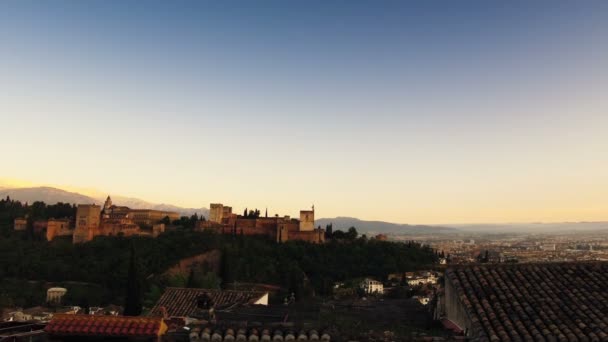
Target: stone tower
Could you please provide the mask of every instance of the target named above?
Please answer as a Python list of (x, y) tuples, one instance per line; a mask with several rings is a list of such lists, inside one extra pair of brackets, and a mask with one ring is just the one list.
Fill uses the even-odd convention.
[(108, 196), (104, 204), (103, 211), (107, 213), (112, 205), (112, 201), (110, 197), (111, 196)]
[(300, 217), (299, 230), (302, 231), (313, 231), (315, 227), (314, 224), (314, 207), (313, 205), (312, 210), (301, 210), (300, 213)]
[(210, 204), (209, 213), (209, 221), (217, 223), (221, 223), (222, 222), (223, 212), (223, 205), (219, 203), (212, 203)]
[(100, 206), (96, 205), (78, 205), (76, 217), (76, 225), (73, 236), (73, 243), (80, 243), (89, 241), (93, 239), (93, 237), (97, 235), (99, 231), (101, 210)]

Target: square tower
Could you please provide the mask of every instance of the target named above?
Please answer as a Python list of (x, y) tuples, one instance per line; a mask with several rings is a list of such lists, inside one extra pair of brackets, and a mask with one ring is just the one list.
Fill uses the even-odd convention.
[(301, 210), (300, 213), (300, 217), (299, 230), (302, 231), (310, 231), (314, 230), (315, 226), (314, 225), (314, 209), (312, 210)]
[(86, 242), (92, 240), (94, 236), (98, 233), (100, 222), (101, 211), (101, 207), (97, 205), (78, 205), (76, 217), (76, 226), (74, 232), (73, 239), (73, 243), (77, 243)]
[(212, 203), (210, 204), (209, 213), (209, 221), (217, 223), (221, 223), (222, 221), (224, 210), (224, 206), (220, 203)]

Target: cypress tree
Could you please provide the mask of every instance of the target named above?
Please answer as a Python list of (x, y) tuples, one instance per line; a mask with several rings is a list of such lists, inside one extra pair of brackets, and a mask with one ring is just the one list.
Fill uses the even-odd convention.
[(195, 288), (199, 286), (196, 286), (196, 280), (195, 275), (194, 268), (191, 268), (188, 277), (186, 287), (191, 288)]
[(126, 299), (124, 313), (125, 316), (139, 316), (142, 311), (142, 306), (140, 288), (138, 273), (137, 269), (135, 252), (135, 248), (133, 243), (131, 243), (131, 251), (128, 275)]

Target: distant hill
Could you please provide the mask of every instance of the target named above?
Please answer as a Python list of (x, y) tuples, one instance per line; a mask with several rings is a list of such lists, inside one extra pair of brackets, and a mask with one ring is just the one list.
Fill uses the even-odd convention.
[[(0, 188), (0, 198), (6, 198), (8, 195), (12, 199), (30, 203), (37, 201), (42, 201), (48, 204), (54, 204), (59, 202), (77, 204), (95, 204), (102, 205), (105, 201), (106, 197), (94, 198), (77, 193), (51, 187), (33, 187), (29, 188)], [(183, 215), (189, 216), (195, 213), (208, 217), (208, 208), (184, 208), (168, 204), (155, 204), (140, 199), (120, 196), (118, 195), (114, 196), (110, 195), (114, 204), (125, 206), (135, 209), (151, 209), (177, 212)]]
[(464, 232), (479, 233), (566, 233), (604, 231), (608, 231), (608, 222), (600, 222), (563, 222), (543, 223), (539, 222), (535, 223), (524, 223), (470, 224), (450, 224), (449, 227), (452, 227)]
[[(183, 215), (188, 216), (192, 215), (195, 213), (200, 216), (201, 214), (206, 217), (208, 217), (209, 210), (206, 208), (184, 208), (169, 204), (159, 204), (153, 203), (143, 200), (136, 198), (120, 196), (121, 195), (110, 195), (113, 203), (116, 205), (126, 206), (135, 209), (149, 209), (167, 211), (172, 211), (177, 212)], [(99, 203), (105, 203), (106, 196), (98, 198)]]
[(54, 204), (59, 202), (68, 203), (93, 204), (95, 203), (99, 204), (99, 201), (88, 196), (51, 187), (33, 187), (31, 188), (4, 188), (0, 189), (0, 198), (6, 198), (8, 195), (12, 199), (30, 203), (30, 204), (36, 201), (42, 201), (48, 204)]
[(407, 234), (444, 233), (457, 232), (458, 230), (454, 228), (442, 227), (437, 226), (417, 225), (399, 224), (380, 221), (367, 221), (349, 217), (338, 217), (334, 218), (323, 218), (315, 220), (315, 224), (319, 225), (323, 228), (330, 223), (333, 224), (333, 229), (346, 231), (351, 227), (355, 227), (359, 233), (372, 234)]

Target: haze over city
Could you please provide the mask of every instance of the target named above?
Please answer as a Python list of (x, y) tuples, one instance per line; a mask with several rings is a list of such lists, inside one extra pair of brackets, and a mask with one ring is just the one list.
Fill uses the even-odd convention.
[(238, 7), (219, 2), (84, 2), (36, 3), (27, 1), (5, 1), (0, 4), (0, 132), (3, 157), (0, 186), (55, 186), (65, 189), (95, 191), (196, 208), (215, 202), (229, 203), (236, 208), (267, 207), (278, 213), (292, 213), (315, 204), (318, 217), (350, 216), (402, 223), (431, 223), (608, 221), (608, 98), (608, 2), (590, 1), (581, 6), (575, 2), (484, 2), (446, 3), (366, 2), (285, 2), (241, 3)]

